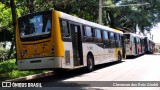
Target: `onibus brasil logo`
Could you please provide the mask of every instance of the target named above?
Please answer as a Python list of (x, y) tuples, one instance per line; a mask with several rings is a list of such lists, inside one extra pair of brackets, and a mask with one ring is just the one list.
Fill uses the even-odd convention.
[(0, 87), (42, 87), (41, 83), (22, 83), (8, 82), (2, 82), (2, 86)]

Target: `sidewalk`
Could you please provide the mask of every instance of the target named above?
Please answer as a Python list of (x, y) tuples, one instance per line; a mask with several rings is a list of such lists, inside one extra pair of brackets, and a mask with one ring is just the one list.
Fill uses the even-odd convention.
[(5, 80), (8, 81), (13, 82), (22, 81), (35, 79), (44, 77), (48, 76), (53, 75), (53, 71), (49, 71), (47, 72), (38, 74), (26, 76), (27, 77), (15, 78), (17, 79)]
[(160, 55), (160, 53), (153, 53), (156, 55)]

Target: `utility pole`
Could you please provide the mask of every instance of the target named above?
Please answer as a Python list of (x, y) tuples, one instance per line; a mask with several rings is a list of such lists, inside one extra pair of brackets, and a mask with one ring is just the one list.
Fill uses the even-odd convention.
[(99, 0), (99, 24), (102, 24), (102, 0)]

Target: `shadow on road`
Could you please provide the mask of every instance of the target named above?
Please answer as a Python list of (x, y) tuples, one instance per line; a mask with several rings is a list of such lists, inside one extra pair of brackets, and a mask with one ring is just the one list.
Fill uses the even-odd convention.
[(99, 70), (103, 68), (113, 66), (118, 64), (121, 63), (125, 62), (126, 61), (122, 61), (120, 62), (112, 62), (104, 64), (98, 65), (95, 66), (95, 70)]
[[(44, 83), (49, 82), (57, 82), (67, 79), (72, 78), (76, 76), (80, 76), (84, 74), (89, 73), (84, 69), (86, 68), (82, 68), (73, 70), (67, 71), (62, 72), (64, 73), (56, 73), (50, 76), (45, 77), (32, 80), (25, 81), (28, 82), (39, 82), (43, 83), (44, 81)], [(110, 63), (103, 64), (99, 65), (96, 65), (94, 71), (96, 70), (100, 70), (100, 69), (112, 66), (119, 64), (118, 62), (112, 62)], [(121, 62), (119, 63), (121, 63), (125, 62), (123, 61)]]
[(144, 54), (137, 56), (127, 56), (126, 59), (134, 59), (144, 56)]
[[(50, 90), (87, 90), (89, 89), (86, 89), (86, 87), (90, 87), (89, 90), (90, 90), (103, 90), (95, 87), (105, 87), (105, 85), (109, 85), (109, 82), (103, 82), (87, 81), (83, 80), (79, 81), (63, 81), (63, 80), (71, 78), (78, 76), (80, 76), (84, 74), (89, 73), (84, 69), (86, 68), (79, 68), (81, 69), (77, 69), (63, 72), (64, 73), (56, 73), (58, 74), (54, 73), (53, 75), (49, 76), (36, 79), (32, 80), (20, 81), (14, 82), (17, 83), (27, 83), (28, 86), (28, 83), (41, 83), (41, 84), (43, 88), (16, 88), (18, 87), (10, 88), (0, 88), (0, 90), (8, 90), (12, 89), (21, 90), (45, 90), (43, 89)], [(109, 67), (112, 66), (125, 62), (126, 61), (121, 61), (123, 62), (114, 62), (98, 65), (96, 65), (94, 71), (99, 70), (103, 68)]]
[[(72, 90), (70, 89), (76, 90), (74, 89), (79, 90), (85, 90), (87, 89), (83, 87), (92, 87), (93, 90), (102, 90), (100, 89), (95, 88), (99, 82), (98, 83), (93, 81), (84, 81), (86, 80), (82, 81), (84, 80), (80, 81), (73, 81), (75, 82), (69, 81), (64, 81), (66, 82), (62, 81), (64, 82), (61, 81), (67, 79), (72, 78), (78, 76), (80, 76), (84, 74), (89, 73), (84, 69), (86, 68), (79, 68), (81, 69), (77, 69), (63, 72), (64, 73), (57, 73), (56, 75), (56, 73), (50, 76), (45, 77), (32, 80), (25, 81), (21, 81), (19, 82), (32, 83), (41, 83), (42, 85), (42, 87), (51, 87), (46, 90), (50, 89), (49, 90), (51, 89), (54, 90), (52, 89), (57, 90)], [(112, 66), (125, 62), (126, 61), (123, 61), (119, 63), (118, 62), (114, 62), (98, 65), (96, 65), (94, 71), (99, 70), (103, 68), (104, 68)], [(34, 89), (30, 88), (29, 90), (37, 90), (33, 88)], [(39, 90), (42, 88), (37, 89)], [(22, 87), (21, 90), (23, 90)], [(28, 88), (24, 89), (26, 90)], [(102, 84), (98, 84), (100, 85)], [(99, 86), (101, 87), (103, 86)]]

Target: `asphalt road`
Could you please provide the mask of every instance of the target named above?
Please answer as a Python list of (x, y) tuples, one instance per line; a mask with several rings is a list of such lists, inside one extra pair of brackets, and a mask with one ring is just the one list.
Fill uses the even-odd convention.
[(98, 70), (93, 71), (93, 72), (81, 75), (66, 79), (63, 81), (160, 81), (160, 55), (146, 55), (133, 59), (127, 59), (122, 61), (124, 62), (107, 66)]
[[(38, 90), (43, 89), (49, 90), (47, 89), (57, 90), (61, 89), (68, 90), (83, 90), (87, 89), (96, 90), (104, 90), (102, 89), (109, 90), (160, 90), (160, 84), (160, 83), (156, 83), (151, 81), (158, 81), (160, 82), (160, 54), (155, 54), (153, 55), (144, 55), (134, 58), (132, 58), (124, 60), (120, 63), (115, 63), (117, 62), (100, 65), (96, 66), (94, 71), (89, 73), (88, 73), (83, 69), (79, 69), (62, 73), (63, 74), (55, 74), (51, 76), (46, 77), (34, 80), (26, 81), (24, 82), (39, 82), (43, 85), (41, 86), (48, 86), (44, 88), (38, 88)], [(125, 85), (125, 86), (133, 84), (138, 85), (138, 88), (137, 86), (133, 87), (127, 86), (129, 87), (119, 87)], [(26, 88), (24, 89), (31, 90), (35, 90), (35, 88)], [(152, 87), (145, 87), (147, 86), (151, 85), (150, 86)], [(143, 81), (149, 81), (147, 82), (141, 82)], [(155, 87), (157, 84), (159, 87)], [(23, 89), (21, 88), (15, 88), (18, 89)], [(59, 82), (58, 84), (56, 83)]]

